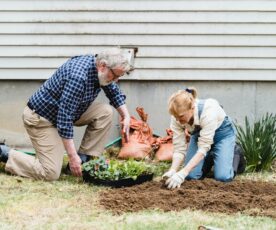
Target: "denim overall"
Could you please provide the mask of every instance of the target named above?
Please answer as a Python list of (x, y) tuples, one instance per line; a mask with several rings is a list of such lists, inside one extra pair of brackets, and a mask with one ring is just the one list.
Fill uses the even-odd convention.
[[(236, 135), (236, 131), (234, 126), (230, 119), (227, 115), (219, 128), (215, 131), (214, 140), (210, 150), (207, 154), (212, 154), (214, 158), (214, 178), (219, 181), (227, 182), (232, 180), (234, 176), (233, 163), (234, 151)], [(198, 148), (198, 138), (200, 134), (200, 127), (196, 125), (195, 129), (191, 135), (190, 141), (184, 165), (186, 166), (188, 163), (197, 152)], [(186, 179), (200, 179), (202, 176), (202, 169), (206, 156), (189, 174)], [(198, 114), (200, 119), (204, 106), (206, 100), (199, 100), (198, 107)]]

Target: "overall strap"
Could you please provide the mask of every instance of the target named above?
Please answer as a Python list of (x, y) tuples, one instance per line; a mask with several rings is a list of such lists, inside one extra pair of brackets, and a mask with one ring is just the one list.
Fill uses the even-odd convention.
[(204, 105), (206, 100), (199, 100), (198, 105), (198, 112), (199, 120), (203, 111)]
[[(205, 101), (205, 100), (198, 100), (198, 114), (200, 120), (200, 118), (204, 107)], [(195, 125), (195, 126), (194, 130), (189, 134), (194, 135), (200, 132), (201, 128), (200, 125)]]

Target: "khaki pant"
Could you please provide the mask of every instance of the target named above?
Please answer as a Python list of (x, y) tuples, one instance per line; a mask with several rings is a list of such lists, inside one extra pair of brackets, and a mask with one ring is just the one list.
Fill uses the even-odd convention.
[[(58, 133), (57, 129), (47, 120), (37, 114), (28, 107), (25, 107), (23, 114), (23, 119), (24, 125), (28, 133), (37, 156), (31, 156), (21, 152), (11, 149), (9, 153), (9, 158), (6, 164), (5, 170), (13, 174), (29, 178), (40, 179), (50, 181), (58, 179), (60, 175), (63, 161), (63, 156), (65, 151), (62, 140)], [(84, 154), (98, 156), (104, 151), (104, 145), (111, 127), (113, 111), (109, 105), (93, 102), (87, 110), (74, 125), (79, 126), (87, 125), (85, 133), (80, 146), (79, 152)]]

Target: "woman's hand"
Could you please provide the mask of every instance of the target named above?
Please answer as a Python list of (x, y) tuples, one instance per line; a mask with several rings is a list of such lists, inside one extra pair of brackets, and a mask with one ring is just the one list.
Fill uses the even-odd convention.
[(164, 179), (171, 178), (176, 172), (176, 170), (175, 169), (171, 169), (162, 175), (162, 179)]
[(187, 175), (187, 174), (184, 170), (180, 170), (180, 171), (176, 173), (171, 177), (168, 179), (167, 180), (165, 183), (169, 189), (172, 189), (179, 188), (183, 182), (184, 182)]

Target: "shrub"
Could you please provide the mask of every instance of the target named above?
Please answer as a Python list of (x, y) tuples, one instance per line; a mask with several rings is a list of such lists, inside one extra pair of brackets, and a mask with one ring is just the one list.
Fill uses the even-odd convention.
[(268, 171), (272, 169), (272, 164), (276, 157), (276, 115), (271, 114), (267, 114), (262, 117), (259, 121), (254, 122), (251, 126), (246, 116), (245, 119), (245, 126), (243, 129), (240, 125), (236, 125), (237, 131), (237, 140), (241, 147), (244, 153), (247, 163), (246, 171), (251, 172)]

